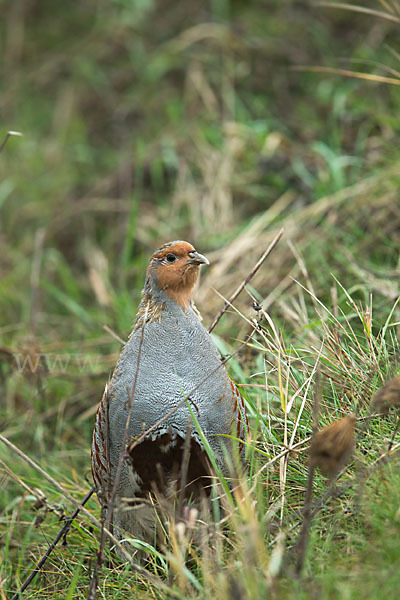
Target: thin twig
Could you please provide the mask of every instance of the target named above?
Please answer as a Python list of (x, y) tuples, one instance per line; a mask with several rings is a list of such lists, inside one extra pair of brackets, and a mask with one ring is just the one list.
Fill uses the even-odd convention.
[(180, 481), (180, 485), (178, 501), (177, 515), (177, 519), (179, 520), (183, 519), (183, 505), (186, 485), (187, 481), (187, 477), (190, 455), (191, 436), (192, 422), (189, 416), (187, 425), (181, 464)]
[[(191, 443), (191, 437), (192, 421), (190, 415), (187, 424), (186, 432), (182, 456), (179, 483), (179, 488), (178, 503), (175, 523), (183, 520), (183, 508), (188, 469), (190, 457)], [(171, 564), (168, 580), (168, 585), (172, 587), (175, 575), (175, 570), (173, 564)]]
[(139, 370), (144, 336), (145, 325), (147, 320), (148, 310), (148, 304), (145, 310), (139, 343), (137, 360), (133, 386), (129, 398), (128, 413), (125, 425), (124, 433), (121, 445), (121, 449), (113, 486), (106, 522), (107, 529), (111, 523), (114, 504), (121, 473), (125, 450), (125, 447), (128, 440), (129, 432), (129, 427), (131, 419), (133, 403), (136, 389)]
[(346, 10), (350, 10), (354, 12), (357, 12), (389, 20), (398, 24), (400, 23), (400, 18), (387, 12), (375, 10), (367, 7), (359, 6), (352, 4), (343, 3), (339, 2), (317, 2), (316, 5), (327, 8), (336, 8)]
[(96, 597), (98, 582), (98, 578), (100, 567), (102, 566), (104, 558), (104, 550), (106, 537), (105, 530), (105, 508), (103, 504), (101, 506), (101, 514), (100, 518), (101, 524), (101, 528), (100, 545), (99, 550), (97, 554), (96, 562), (91, 576), (88, 593), (87, 600), (94, 600)]
[[(27, 463), (36, 470), (66, 498), (76, 507), (79, 507), (82, 513), (88, 518), (90, 522), (100, 530), (102, 529), (102, 525), (100, 521), (94, 517), (91, 513), (76, 500), (52, 477), (45, 471), (34, 461), (21, 450), (11, 442), (7, 438), (0, 434), (0, 440)], [(159, 578), (149, 573), (143, 568), (134, 562), (131, 555), (114, 535), (111, 531), (104, 529), (106, 534), (114, 545), (118, 547), (125, 560), (130, 564), (131, 568), (151, 582), (165, 590), (171, 591)]]
[[(6, 438), (0, 434), (0, 440), (32, 467), (36, 470), (65, 497), (80, 510), (97, 527), (111, 540), (113, 544), (119, 548), (124, 557), (129, 563), (134, 570), (162, 589), (172, 592), (171, 588), (167, 586), (160, 580), (135, 563), (130, 555), (125, 548), (107, 527), (99, 521), (70, 495), (60, 484), (28, 456), (21, 450)], [(149, 433), (177, 411), (178, 408), (189, 400), (191, 395), (206, 381), (241, 350), (249, 342), (259, 326), (256, 325), (243, 343), (232, 353), (228, 356), (196, 386), (190, 392), (177, 406), (144, 433), (130, 445), (129, 451), (133, 450)], [(131, 397), (133, 403), (134, 389), (133, 388)], [(135, 388), (136, 379), (134, 385)]]
[(106, 324), (103, 324), (102, 328), (108, 333), (115, 339), (121, 343), (121, 344), (125, 345), (126, 341), (124, 340)]
[(208, 329), (208, 332), (211, 333), (216, 326), (219, 321), (228, 308), (230, 304), (234, 301), (260, 268), (265, 260), (269, 255), (275, 247), (281, 238), (285, 230), (281, 229), (275, 237), (267, 249), (247, 276), (234, 292), (231, 296), (228, 301), (226, 301), (222, 309), (219, 311)]
[[(309, 460), (309, 465), (305, 498), (303, 509), (303, 524), (296, 544), (295, 549), (297, 555), (296, 559), (295, 570), (296, 575), (299, 576), (303, 568), (309, 537), (309, 534), (313, 518), (311, 510), (313, 480), (314, 478), (315, 467), (312, 457)], [(322, 395), (320, 381), (320, 373), (318, 369), (316, 372), (315, 387), (313, 402), (313, 418), (312, 438), (313, 440), (318, 428), (320, 400)]]
[(152, 426), (144, 432), (128, 446), (127, 451), (130, 453), (154, 430), (177, 411), (181, 406), (188, 402), (193, 402), (192, 397), (193, 393), (230, 360), (236, 355), (237, 355), (244, 346), (248, 344), (255, 332), (258, 331), (258, 324), (255, 324), (253, 329), (250, 333), (235, 351), (222, 360), (219, 365), (204, 377), (174, 408), (161, 418)]
[(11, 600), (18, 600), (22, 594), (42, 568), (59, 541), (66, 535), (71, 527), (72, 523), (82, 508), (90, 498), (96, 489), (93, 486), (90, 491), (86, 495), (82, 501), (80, 507), (77, 507), (70, 517), (65, 517), (65, 523), (50, 545), (43, 557), (39, 560), (30, 574), (16, 593), (12, 596)]
[[(390, 454), (386, 453), (380, 457), (356, 479), (354, 478), (351, 480), (346, 482), (340, 486), (334, 486), (340, 474), (339, 472), (333, 481), (331, 479), (331, 484), (325, 492), (315, 501), (310, 514), (311, 518), (314, 518), (321, 508), (329, 503), (332, 498), (339, 498), (356, 484), (359, 483), (360, 477), (366, 478), (380, 468), (384, 464), (400, 452), (400, 444), (398, 444)], [(298, 517), (298, 521), (294, 523), (285, 531), (287, 535), (299, 527), (303, 522), (303, 516), (299, 511), (295, 511)], [(269, 543), (270, 548), (276, 543), (276, 539)]]
[[(107, 492), (107, 511), (105, 521), (104, 520), (104, 514), (102, 514), (102, 523), (100, 545), (95, 566), (92, 575), (88, 592), (87, 600), (95, 600), (98, 582), (98, 577), (99, 571), (104, 559), (104, 552), (106, 536), (105, 531), (110, 529), (112, 521), (115, 500), (120, 479), (124, 457), (125, 449), (128, 439), (133, 403), (136, 389), (144, 336), (145, 325), (147, 321), (148, 306), (146, 306), (141, 332), (138, 349), (136, 368), (132, 389), (130, 395), (128, 389), (129, 399), (128, 412), (119, 457), (118, 463), (112, 488), (110, 498)], [(108, 403), (107, 405), (107, 443), (108, 441)], [(107, 457), (109, 448), (107, 446)]]
[(296, 558), (295, 571), (296, 575), (299, 576), (302, 570), (308, 542), (310, 529), (312, 520), (311, 515), (311, 509), (312, 489), (315, 469), (314, 465), (310, 462), (309, 466), (305, 499), (303, 510), (303, 520), (302, 527), (295, 548), (297, 556)]
[(56, 508), (49, 503), (46, 497), (41, 490), (33, 489), (30, 487), (0, 459), (0, 464), (5, 471), (13, 479), (31, 495), (35, 497), (37, 501), (34, 506), (35, 509), (39, 506), (45, 506), (47, 510), (55, 514), (60, 517), (64, 516), (64, 511), (60, 508)]
[[(380, 468), (391, 460), (400, 453), (400, 443), (392, 447), (390, 453), (386, 452), (376, 459), (373, 464), (368, 467), (356, 478), (355, 477), (339, 486), (335, 485), (340, 473), (331, 481), (331, 484), (325, 492), (315, 501), (310, 514), (313, 519), (321, 508), (329, 502), (332, 498), (339, 498), (359, 482), (360, 478), (366, 479)], [(302, 517), (299, 514), (299, 520), (290, 527), (287, 531), (287, 534), (298, 527), (303, 521)]]
[(8, 140), (11, 136), (22, 136), (24, 135), (20, 132), (16, 131), (8, 131), (3, 141), (0, 145), (0, 153), (1, 153), (5, 146)]
[(397, 418), (397, 422), (391, 438), (388, 445), (388, 453), (390, 452), (393, 446), (394, 440), (396, 435), (399, 430), (400, 426), (400, 415), (398, 415)]
[(16, 454), (20, 457), (32, 467), (35, 469), (50, 483), (65, 497), (76, 506), (80, 506), (80, 504), (52, 477), (45, 471), (34, 461), (19, 448), (16, 446), (7, 438), (0, 434), (0, 441), (4, 443), (7, 446)]
[(256, 478), (266, 469), (278, 460), (284, 456), (297, 450), (298, 447), (303, 445), (311, 440), (311, 436), (304, 439), (289, 447), (282, 451), (267, 462), (256, 472), (255, 477)]

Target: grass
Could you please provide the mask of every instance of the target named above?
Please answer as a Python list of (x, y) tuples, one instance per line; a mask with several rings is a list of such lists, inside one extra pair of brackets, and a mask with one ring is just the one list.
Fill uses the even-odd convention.
[[(399, 332), (399, 153), (396, 142), (399, 125), (398, 86), (339, 76), (342, 69), (396, 77), (398, 23), (376, 16), (289, 2), (203, 2), (190, 9), (183, 3), (140, 1), (93, 2), (86, 0), (67, 10), (65, 5), (13, 3), (2, 21), (5, 90), (0, 100), (5, 128), (23, 131), (24, 138), (10, 137), (0, 156), (0, 300), (1, 306), (0, 345), (1, 433), (30, 455), (79, 502), (92, 484), (89, 469), (90, 438), (96, 406), (124, 339), (128, 336), (139, 299), (148, 257), (166, 239), (188, 239), (210, 258), (211, 267), (203, 273), (196, 300), (207, 326), (224, 301), (235, 289), (282, 226), (285, 237), (215, 329), (214, 340), (224, 355), (235, 349), (250, 331), (253, 297), (261, 303), (265, 316), (250, 345), (229, 363), (230, 372), (246, 397), (252, 440), (247, 449), (246, 469), (232, 495), (223, 495), (224, 520), (201, 529), (200, 544), (189, 544), (189, 529), (172, 528), (168, 546), (150, 554), (148, 571), (166, 583), (172, 566), (177, 576), (168, 592), (108, 556), (100, 574), (98, 598), (165, 597), (194, 598), (396, 598), (399, 552), (399, 483), (397, 454), (369, 475), (360, 499), (357, 492), (360, 476), (386, 451), (396, 424), (395, 414), (365, 421), (374, 391), (398, 370)], [(0, 595), (11, 597), (59, 529), (61, 514), (71, 514), (74, 507), (41, 476), (1, 444), (0, 455)], [(321, 428), (351, 411), (359, 416), (356, 453), (337, 484), (353, 484), (346, 493), (326, 503), (313, 521), (303, 577), (295, 579), (291, 571), (308, 473), (307, 454), (313, 419), (313, 392), (317, 364), (324, 378), (319, 420)], [(86, 598), (100, 535), (85, 515), (80, 516), (23, 598)], [(314, 498), (326, 491), (327, 481), (318, 471), (314, 480)], [(398, 3), (369, 3), (367, 7), (380, 10), (398, 9)], [(337, 74), (293, 69), (307, 66), (338, 69)], [(86, 507), (98, 519), (101, 510), (94, 496)], [(47, 504), (35, 510), (38, 488), (45, 496)]]

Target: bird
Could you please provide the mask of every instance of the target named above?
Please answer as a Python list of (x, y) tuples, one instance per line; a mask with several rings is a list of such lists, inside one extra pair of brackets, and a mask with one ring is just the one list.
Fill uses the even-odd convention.
[[(210, 486), (211, 466), (206, 446), (212, 449), (216, 465), (224, 475), (229, 475), (229, 463), (232, 458), (235, 440), (239, 447), (238, 456), (242, 455), (246, 443), (248, 427), (244, 401), (227, 372), (212, 338), (202, 323), (201, 317), (193, 302), (193, 295), (202, 265), (209, 265), (209, 260), (186, 241), (178, 240), (164, 244), (154, 252), (148, 265), (142, 297), (130, 336), (122, 350), (111, 379), (106, 386), (96, 414), (91, 453), (92, 475), (100, 502), (106, 511), (113, 510), (111, 523), (115, 536), (121, 539), (127, 534), (146, 543), (157, 543), (159, 532), (157, 528), (157, 508), (163, 498), (176, 497), (181, 484), (186, 498), (200, 498)], [(124, 440), (125, 430), (130, 442), (128, 453)], [(187, 452), (186, 474), (181, 470)], [(109, 502), (114, 490), (114, 502)]]

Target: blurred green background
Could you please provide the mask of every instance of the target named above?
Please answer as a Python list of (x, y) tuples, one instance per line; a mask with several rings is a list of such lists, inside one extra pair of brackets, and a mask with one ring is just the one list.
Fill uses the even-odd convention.
[[(231, 0), (184, 2), (165, 0), (89, 0), (54, 2), (47, 0), (15, 0), (1, 2), (1, 141), (9, 129), (23, 132), (23, 137), (10, 137), (0, 156), (0, 395), (2, 432), (75, 489), (89, 486), (89, 443), (96, 404), (121, 348), (116, 336), (126, 339), (134, 318), (149, 256), (160, 244), (172, 239), (187, 239), (213, 263), (203, 274), (196, 301), (207, 326), (223, 301), (214, 289), (227, 297), (243, 279), (282, 226), (285, 234), (281, 242), (252, 283), (252, 292), (272, 316), (288, 346), (307, 339), (320, 319), (309, 296), (300, 296), (297, 279), (329, 306), (348, 311), (348, 299), (335, 282), (335, 276), (363, 306), (373, 306), (372, 332), (379, 332), (399, 294), (400, 184), (400, 61), (399, 50), (400, 3), (372, 1), (361, 4), (372, 14), (304, 1)], [(227, 351), (248, 331), (247, 323), (232, 312), (224, 317), (217, 331), (220, 347)], [(7, 478), (2, 505), (12, 507), (19, 487)], [(244, 292), (236, 305), (248, 318), (253, 316), (251, 299)], [(235, 378), (248, 377), (260, 364), (233, 367)], [(398, 323), (389, 331), (395, 348)], [(370, 391), (373, 378), (362, 383)]]
[[(78, 3), (17, 0), (2, 4), (1, 32), (3, 61), (1, 107), (3, 136), (9, 128), (23, 132), (24, 137), (10, 139), (0, 159), (1, 255), (1, 288), (2, 323), (36, 334), (51, 324), (63, 337), (88, 336), (105, 320), (124, 333), (129, 328), (142, 285), (143, 271), (151, 252), (167, 239), (188, 239), (203, 251), (212, 251), (213, 266), (205, 277), (198, 301), (209, 319), (221, 300), (207, 291), (212, 286), (229, 295), (233, 282), (229, 275), (235, 265), (234, 280), (239, 280), (259, 255), (265, 240), (261, 234), (282, 222), (289, 238), (304, 245), (313, 244), (316, 278), (320, 269), (343, 271), (343, 243), (354, 256), (359, 235), (373, 234), (364, 240), (363, 255), (393, 271), (398, 262), (392, 251), (393, 236), (400, 241), (392, 220), (398, 221), (397, 203), (382, 214), (375, 202), (376, 193), (393, 197), (398, 171), (399, 88), (394, 85), (296, 69), (306, 65), (357, 71), (396, 78), (398, 22), (305, 2), (244, 1), (176, 2), (144, 0), (84, 0)], [(263, 297), (289, 270), (287, 257), (274, 259), (274, 276), (259, 283)], [(270, 211), (239, 251), (229, 245), (264, 211)], [(339, 249), (314, 236), (315, 218), (322, 220), (323, 231), (334, 225)], [(326, 218), (328, 206), (313, 210), (312, 205), (323, 199), (340, 208), (330, 220)], [(364, 187), (338, 200), (334, 195), (356, 183)], [(382, 3), (370, 2), (370, 9), (382, 10)], [(356, 205), (359, 193), (369, 196)], [(377, 187), (369, 178), (382, 177)], [(72, 329), (68, 317), (76, 317)]]
[[(1, 157), (2, 276), (6, 323), (26, 319), (28, 310), (26, 279), (31, 268), (38, 232), (43, 229), (41, 275), (49, 285), (41, 297), (41, 311), (51, 313), (62, 308), (51, 285), (74, 299), (81, 293), (83, 309), (95, 300), (88, 271), (95, 260), (108, 272), (112, 292), (129, 290), (134, 303), (141, 286), (143, 268), (151, 251), (166, 239), (188, 238), (203, 250), (224, 248), (252, 217), (272, 207), (281, 194), (291, 194), (285, 206), (286, 215), (363, 179), (397, 159), (395, 142), (398, 129), (399, 100), (398, 87), (331, 75), (294, 70), (305, 65), (332, 67), (388, 75), (389, 68), (399, 68), (394, 42), (399, 26), (391, 21), (303, 2), (243, 1), (177, 2), (142, 0), (84, 1), (77, 3), (16, 0), (2, 5), (3, 89), (1, 99), (3, 133), (12, 128), (23, 132), (25, 138), (11, 139)], [(77, 290), (67, 290), (74, 280)], [(119, 324), (126, 326), (126, 312)], [(8, 303), (7, 288), (14, 298)], [(106, 294), (96, 300), (110, 301)]]

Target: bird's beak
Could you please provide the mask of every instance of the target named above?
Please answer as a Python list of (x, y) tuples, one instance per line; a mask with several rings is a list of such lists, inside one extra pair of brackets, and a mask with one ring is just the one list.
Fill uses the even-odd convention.
[(189, 253), (190, 259), (187, 264), (194, 264), (199, 265), (203, 264), (208, 265), (210, 264), (208, 259), (203, 255), (195, 251)]

